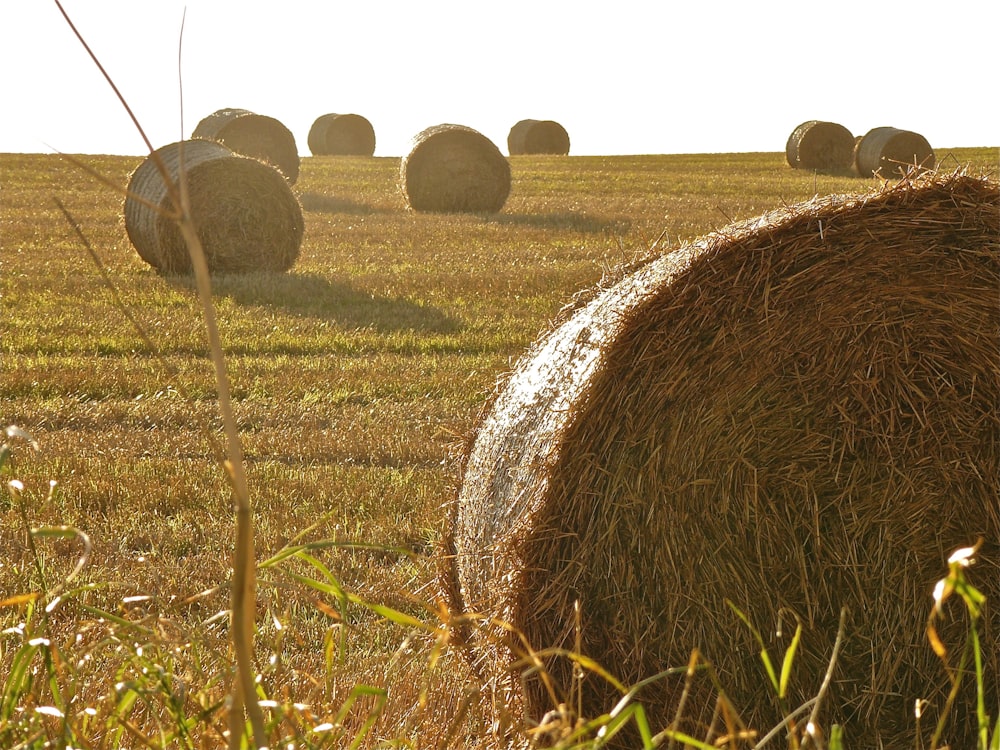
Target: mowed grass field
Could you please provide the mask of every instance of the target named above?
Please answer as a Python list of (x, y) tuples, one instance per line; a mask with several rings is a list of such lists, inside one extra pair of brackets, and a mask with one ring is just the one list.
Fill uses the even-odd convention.
[[(213, 287), (251, 486), (258, 560), (265, 562), (288, 547), (304, 544), (348, 593), (434, 625), (439, 624), (434, 554), (460, 474), (462, 450), (489, 395), (564, 306), (620, 266), (743, 219), (820, 194), (868, 192), (876, 181), (791, 170), (780, 153), (590, 157), (511, 157), (513, 188), (503, 211), (493, 216), (409, 212), (398, 187), (396, 158), (304, 157), (296, 186), (307, 223), (301, 256), (290, 273), (216, 277)], [(14, 439), (4, 479), (20, 479), (25, 489), (0, 495), (0, 681), (16, 659), (29, 618), (69, 657), (61, 672), (74, 721), (87, 722), (94, 747), (141, 743), (123, 722), (157, 746), (158, 731), (177, 732), (176, 712), (195, 717), (199, 748), (221, 742), (230, 660), (225, 616), (235, 527), (231, 494), (205, 434), (221, 436), (213, 370), (192, 280), (160, 276), (140, 259), (124, 232), (121, 195), (57, 155), (0, 155), (0, 287), (3, 307), (0, 420), (31, 433), (39, 448)], [(368, 747), (393, 737), (423, 748), (487, 732), (476, 713), (461, 708), (474, 684), (458, 655), (447, 649), (434, 661), (443, 634), (398, 623), (373, 609), (304, 584), (296, 575), (325, 580), (318, 568), (290, 558), (260, 569), (257, 646), (263, 698), (308, 705), (274, 731), (279, 740), (333, 722), (354, 686), (372, 686), (374, 695), (359, 700), (342, 723)], [(28, 539), (23, 525), (71, 526), (88, 534), (93, 549), (65, 598), (44, 618), (17, 596), (54, 588), (75, 566), (84, 546), (73, 536)], [(997, 148), (937, 150), (940, 169), (997, 173)], [(86, 250), (58, 209), (56, 198), (75, 216), (120, 296), (149, 336), (153, 350), (129, 322)], [(30, 722), (15, 711), (53, 702), (53, 688), (41, 681), (11, 704), (7, 724), (53, 731), (45, 715)], [(82, 156), (80, 161), (122, 186), (141, 157)], [(143, 685), (151, 663), (168, 676), (125, 712), (118, 684)], [(360, 727), (385, 696), (375, 726)]]

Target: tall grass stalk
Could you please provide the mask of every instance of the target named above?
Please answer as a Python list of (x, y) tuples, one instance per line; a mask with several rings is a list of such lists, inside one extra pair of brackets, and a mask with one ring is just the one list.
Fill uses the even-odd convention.
[[(936, 750), (946, 727), (948, 716), (956, 698), (963, 679), (969, 672), (969, 661), (973, 663), (972, 674), (975, 680), (976, 696), (977, 750), (997, 750), (1000, 746), (1000, 716), (997, 717), (991, 733), (990, 719), (985, 702), (985, 677), (982, 653), (982, 646), (979, 636), (979, 623), (986, 601), (985, 596), (968, 580), (966, 569), (974, 563), (976, 554), (983, 541), (979, 539), (973, 546), (958, 549), (948, 558), (948, 574), (937, 582), (933, 593), (934, 605), (929, 615), (926, 632), (931, 647), (940, 659), (951, 683), (951, 688), (931, 739), (930, 748)], [(968, 632), (956, 665), (949, 660), (949, 651), (938, 633), (936, 622), (943, 616), (945, 603), (955, 595), (960, 599), (969, 617)]]
[[(183, 152), (180, 159), (180, 177), (176, 190), (165, 166), (157, 156), (141, 125), (111, 77), (75, 26), (59, 0), (54, 0), (60, 12), (125, 109), (152, 156), (168, 190), (172, 208), (172, 218), (177, 224), (190, 254), (208, 342), (210, 357), (214, 367), (218, 399), (226, 442), (226, 451), (222, 466), (233, 492), (236, 512), (236, 539), (234, 548), (231, 593), (231, 623), (232, 643), (236, 659), (236, 684), (232, 692), (229, 728), (229, 744), (235, 750), (241, 746), (245, 725), (244, 712), (249, 719), (255, 744), (259, 748), (268, 746), (263, 716), (257, 702), (253, 656), (256, 586), (253, 517), (242, 446), (233, 409), (230, 383), (213, 303), (210, 276), (204, 251), (192, 219), (186, 182), (183, 171)], [(178, 77), (180, 84), (180, 114), (183, 128), (183, 92), (180, 66), (183, 32), (182, 20), (178, 50)]]

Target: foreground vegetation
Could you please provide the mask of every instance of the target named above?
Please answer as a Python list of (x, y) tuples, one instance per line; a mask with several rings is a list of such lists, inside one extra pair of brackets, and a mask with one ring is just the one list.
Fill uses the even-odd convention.
[[(578, 292), (593, 286), (614, 267), (745, 218), (822, 193), (868, 191), (872, 181), (789, 170), (777, 154), (512, 158), (514, 190), (498, 216), (424, 215), (408, 212), (396, 185), (398, 159), (305, 158), (296, 188), (305, 210), (307, 238), (292, 273), (216, 278), (214, 292), (247, 460), (261, 564), (258, 649), (261, 698), (270, 702), (273, 744), (377, 746), (381, 740), (422, 747), (475, 742), (485, 729), (475, 707), (475, 684), (447, 641), (433, 582), (435, 548), (447, 503), (460, 477), (461, 449), (487, 396), (525, 348)], [(192, 281), (158, 276), (131, 249), (121, 219), (121, 197), (57, 155), (0, 155), (3, 172), (3, 374), (0, 378), (0, 421), (21, 427), (37, 444), (14, 432), (4, 478), (20, 481), (0, 498), (0, 746), (67, 736), (94, 747), (218, 745), (227, 731), (220, 711), (231, 679), (226, 612), (234, 531), (230, 492), (205, 436), (219, 431), (213, 376)], [(102, 260), (106, 273), (149, 334), (153, 350), (130, 324), (53, 200), (57, 198), (75, 216)], [(996, 171), (997, 149), (938, 151), (941, 164)], [(81, 157), (94, 169), (123, 185), (139, 157)], [(85, 555), (85, 564), (55, 599), (31, 593), (54, 592)]]

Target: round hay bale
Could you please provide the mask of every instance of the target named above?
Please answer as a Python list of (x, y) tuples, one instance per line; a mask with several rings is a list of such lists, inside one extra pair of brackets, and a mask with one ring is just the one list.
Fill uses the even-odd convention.
[(526, 119), (518, 122), (512, 127), (508, 135), (508, 150), (511, 155), (536, 154), (548, 154), (565, 155), (569, 153), (570, 141), (567, 131), (559, 123), (549, 120), (538, 120)]
[(511, 184), (510, 166), (507, 160), (490, 140), (476, 130), (462, 125), (443, 124), (425, 129), (415, 136), (409, 154), (401, 160), (400, 175), (401, 187), (410, 207), (418, 211), (492, 213), (500, 211), (509, 195)]
[(786, 143), (786, 158), (791, 167), (799, 169), (826, 170), (846, 170), (851, 168), (854, 149), (854, 136), (848, 129), (837, 123), (812, 120), (801, 124), (793, 130)]
[[(820, 714), (823, 728), (841, 722), (851, 745), (912, 747), (914, 699), (930, 700), (925, 719), (942, 708), (950, 683), (924, 635), (933, 589), (952, 550), (986, 539), (970, 575), (991, 603), (1000, 600), (1000, 304), (1000, 192), (996, 181), (957, 174), (897, 183), (862, 197), (827, 196), (742, 223), (651, 260), (592, 297), (534, 345), (480, 419), (446, 536), (445, 584), (457, 614), (482, 616), (488, 624), (465, 632), (473, 665), (512, 710), (535, 722), (554, 704), (538, 675), (511, 666), (523, 652), (517, 635), (491, 623), (506, 622), (535, 649), (580, 649), (628, 685), (687, 663), (695, 648), (714, 664), (724, 689), (747, 723), (763, 733), (782, 719), (760, 663), (760, 647), (726, 602), (745, 612), (779, 660), (798, 621), (804, 626), (786, 705), (796, 707), (816, 695), (831, 656), (842, 607), (849, 608), (844, 640)], [(595, 674), (576, 680), (570, 660), (550, 655), (544, 662), (560, 699), (594, 717), (608, 711), (621, 696)], [(657, 730), (673, 721), (685, 680), (681, 675), (657, 678), (638, 693)], [(678, 728), (703, 736), (718, 694), (706, 677), (696, 677)], [(953, 748), (975, 746), (974, 687), (968, 678), (960, 691), (946, 738)], [(987, 705), (997, 705), (999, 607), (989, 604), (980, 624), (987, 679)], [(953, 609), (956, 619), (945, 639), (959, 652), (968, 623)]]
[(300, 205), (284, 177), (275, 169), (255, 159), (235, 154), (223, 145), (207, 140), (195, 139), (162, 147), (141, 163), (131, 176), (124, 205), (125, 230), (141, 258), (164, 274), (191, 273), (192, 267), (188, 250), (175, 221), (169, 217), (173, 212), (171, 196), (155, 161), (159, 157), (173, 186), (178, 185), (182, 158), (192, 217), (203, 246), (209, 268), (213, 273), (266, 271), (283, 272), (292, 267), (299, 254), (304, 231), (304, 222)]
[(913, 132), (889, 127), (877, 127), (867, 132), (858, 145), (855, 162), (858, 171), (863, 177), (876, 175), (886, 178), (899, 177), (915, 170), (919, 172), (935, 168), (935, 155), (929, 143), (923, 136)]
[(356, 114), (343, 114), (329, 113), (321, 116), (314, 121), (308, 136), (308, 143), (311, 153), (315, 155), (352, 155), (373, 156), (376, 143), (374, 130), (370, 122), (365, 118)]
[(221, 109), (201, 120), (193, 132), (192, 138), (203, 138), (221, 143), (237, 153), (261, 160), (277, 168), (292, 185), (298, 180), (300, 161), (293, 133), (278, 120), (242, 109)]

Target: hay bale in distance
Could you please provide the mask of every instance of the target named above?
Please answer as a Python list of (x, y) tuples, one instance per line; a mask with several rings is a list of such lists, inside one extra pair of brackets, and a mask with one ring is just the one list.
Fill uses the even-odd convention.
[[(202, 243), (209, 269), (214, 273), (267, 271), (282, 272), (291, 268), (299, 254), (304, 231), (304, 223), (301, 208), (286, 180), (276, 169), (255, 159), (236, 154), (221, 144), (209, 140), (195, 139), (162, 147), (155, 152), (165, 167), (173, 185), (178, 185), (182, 157), (192, 216)], [(162, 214), (172, 212), (171, 197), (154, 158), (150, 156), (140, 164), (131, 176), (124, 205), (125, 230), (141, 258), (164, 274), (190, 273), (192, 268), (188, 250), (175, 221)]]
[[(446, 539), (446, 585), (458, 613), (499, 619), (524, 634), (534, 649), (580, 647), (628, 685), (687, 662), (695, 648), (713, 662), (725, 690), (746, 721), (765, 732), (781, 719), (759, 661), (759, 646), (725, 603), (733, 601), (766, 637), (772, 656), (783, 653), (798, 620), (804, 628), (787, 703), (794, 707), (815, 696), (831, 655), (842, 606), (849, 608), (848, 625), (820, 720), (843, 723), (851, 745), (913, 747), (913, 703), (923, 697), (940, 711), (950, 685), (924, 634), (933, 589), (952, 550), (985, 538), (972, 578), (991, 602), (1000, 600), (1000, 413), (1000, 311), (995, 300), (1000, 278), (1000, 192), (996, 181), (957, 174), (900, 182), (863, 197), (827, 196), (737, 225), (651, 260), (592, 298), (536, 343), (479, 421)], [(553, 705), (536, 674), (522, 678), (510, 666), (523, 651), (510, 632), (487, 625), (467, 632), (474, 666), (513, 709), (536, 721)], [(620, 696), (595, 675), (578, 682), (568, 660), (551, 656), (546, 665), (563, 700), (581, 688), (584, 713), (592, 717), (609, 710)], [(658, 679), (639, 694), (657, 728), (673, 721), (684, 677)], [(964, 682), (946, 738), (953, 748), (975, 746), (974, 686)], [(990, 607), (981, 622), (989, 706), (997, 701), (1000, 608)], [(698, 678), (678, 730), (708, 719), (717, 695), (707, 679)], [(958, 651), (968, 625), (959, 616), (950, 640)], [(784, 640), (772, 635), (783, 622)]]
[(341, 114), (332, 113), (322, 115), (314, 121), (308, 136), (308, 143), (311, 153), (315, 155), (352, 155), (373, 156), (376, 144), (375, 132), (370, 122), (365, 118), (356, 114)]
[(910, 172), (932, 170), (935, 166), (935, 155), (928, 141), (921, 134), (891, 127), (877, 127), (867, 132), (862, 138), (857, 147), (855, 161), (856, 170), (863, 176), (879, 175), (884, 178), (897, 178)]
[(518, 122), (512, 127), (508, 135), (508, 150), (511, 155), (536, 154), (548, 154), (565, 155), (569, 153), (570, 147), (570, 140), (567, 132), (559, 123), (549, 120), (538, 120), (526, 119)]
[(848, 170), (852, 166), (854, 147), (854, 135), (845, 127), (837, 123), (812, 120), (801, 124), (793, 130), (786, 143), (786, 158), (791, 167), (799, 169), (824, 170)]
[(417, 211), (491, 213), (500, 211), (509, 195), (511, 184), (510, 166), (507, 160), (490, 140), (476, 130), (462, 125), (444, 124), (425, 129), (414, 137), (410, 152), (401, 161), (400, 184), (409, 206)]
[(294, 137), (290, 130), (276, 119), (241, 109), (221, 109), (201, 120), (193, 132), (192, 138), (201, 138), (216, 141), (226, 146), (234, 152), (261, 160), (279, 169), (292, 185), (298, 180), (300, 161)]

